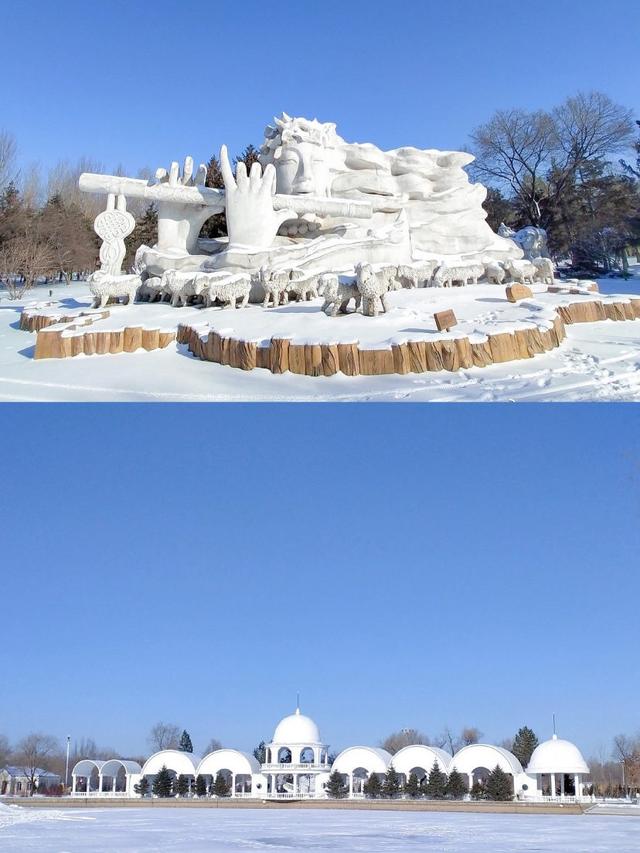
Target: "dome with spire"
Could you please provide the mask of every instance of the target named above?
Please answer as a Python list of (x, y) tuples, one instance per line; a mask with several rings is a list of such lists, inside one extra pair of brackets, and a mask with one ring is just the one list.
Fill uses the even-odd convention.
[(526, 772), (530, 774), (589, 774), (589, 769), (578, 747), (569, 741), (560, 739), (554, 734), (552, 738), (538, 745), (532, 754)]
[(277, 744), (319, 744), (321, 743), (319, 730), (315, 722), (310, 718), (300, 713), (300, 709), (297, 707), (295, 713), (287, 716), (278, 723), (273, 736), (272, 743)]

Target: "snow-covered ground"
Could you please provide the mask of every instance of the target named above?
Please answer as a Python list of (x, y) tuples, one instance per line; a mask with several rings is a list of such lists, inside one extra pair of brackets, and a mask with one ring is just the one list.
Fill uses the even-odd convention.
[(442, 853), (624, 853), (636, 853), (640, 848), (640, 820), (633, 817), (554, 815), (517, 815), (456, 813), (306, 810), (155, 809), (76, 809), (55, 811), (4, 806), (0, 803), (0, 849), (5, 853), (33, 851), (75, 853), (166, 851), (225, 853), (233, 851), (308, 851), (312, 850), (380, 852), (435, 851)]
[[(194, 359), (183, 346), (172, 344), (166, 350), (34, 361), (33, 356), (35, 334), (18, 330), (20, 305), (3, 300), (0, 304), (0, 400), (139, 401), (486, 401), (540, 401), (551, 400), (640, 401), (640, 321), (618, 322), (608, 321), (567, 326), (567, 338), (558, 349), (531, 359), (482, 368), (409, 375), (308, 377), (291, 374), (275, 375), (261, 369), (247, 372)], [(364, 340), (375, 328), (382, 341), (401, 331), (411, 331), (433, 312), (432, 300), (443, 296), (422, 290), (391, 297), (408, 301), (401, 318), (403, 325), (397, 327), (397, 317), (320, 319), (343, 337), (346, 323), (360, 325), (356, 332)], [(474, 286), (447, 291), (447, 299), (454, 300), (461, 332), (474, 323), (496, 332), (502, 323), (513, 324), (527, 309), (492, 299)], [(113, 315), (127, 315), (134, 324), (142, 314), (148, 327), (167, 327), (168, 322), (201, 320), (203, 313), (193, 309), (172, 309), (168, 306), (146, 305), (114, 309)], [(55, 286), (53, 299), (69, 309), (89, 306), (87, 285)], [(640, 276), (627, 280), (601, 280), (602, 293), (640, 294)], [(247, 325), (248, 337), (257, 334), (252, 326), (257, 313), (252, 308), (245, 312), (218, 311), (218, 317), (230, 316), (235, 324)], [(48, 289), (40, 289), (27, 295), (24, 305), (48, 298)], [(289, 312), (283, 310), (275, 322), (290, 322)], [(106, 329), (115, 322), (112, 318), (101, 322)]]

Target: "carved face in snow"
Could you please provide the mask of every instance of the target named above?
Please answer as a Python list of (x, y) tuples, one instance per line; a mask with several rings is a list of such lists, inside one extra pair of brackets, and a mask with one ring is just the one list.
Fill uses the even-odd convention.
[(281, 146), (275, 156), (275, 164), (277, 179), (277, 192), (290, 195), (309, 194), (316, 196), (325, 196), (329, 194), (329, 165), (326, 153), (322, 146), (312, 142), (303, 141), (286, 143)]

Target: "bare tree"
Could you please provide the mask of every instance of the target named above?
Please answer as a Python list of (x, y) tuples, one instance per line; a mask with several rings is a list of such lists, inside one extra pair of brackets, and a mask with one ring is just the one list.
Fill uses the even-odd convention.
[(7, 762), (11, 753), (10, 743), (5, 735), (0, 734), (0, 768), (6, 765)]
[(55, 256), (49, 243), (39, 238), (38, 234), (30, 230), (5, 242), (0, 245), (0, 282), (4, 284), (8, 296), (10, 300), (20, 299), (34, 284), (41, 277), (51, 275), (55, 267)]
[(40, 769), (46, 770), (49, 758), (59, 749), (59, 744), (54, 737), (40, 733), (32, 733), (24, 738), (18, 743), (16, 751), (17, 755), (16, 763), (22, 770), (29, 783), (29, 793), (32, 797), (36, 791), (36, 782)]
[(460, 737), (460, 740), (463, 746), (478, 743), (483, 734), (477, 727), (463, 727)]
[(0, 130), (0, 191), (4, 189), (7, 185), (16, 179), (15, 165), (17, 150), (16, 141), (12, 134), (4, 130)]
[(212, 738), (209, 742), (204, 751), (204, 755), (208, 755), (209, 753), (223, 748), (221, 742), (215, 738)]
[(622, 765), (624, 769), (625, 786), (627, 790), (640, 788), (640, 736), (632, 737), (622, 734), (614, 737), (614, 756)]
[(392, 733), (379, 743), (381, 747), (393, 755), (401, 749), (410, 745), (421, 744), (430, 745), (430, 740), (428, 736), (413, 728), (408, 728)]
[(159, 751), (165, 749), (175, 749), (179, 748), (181, 730), (177, 725), (158, 722), (152, 728), (148, 737), (148, 741), (151, 748), (155, 751)]

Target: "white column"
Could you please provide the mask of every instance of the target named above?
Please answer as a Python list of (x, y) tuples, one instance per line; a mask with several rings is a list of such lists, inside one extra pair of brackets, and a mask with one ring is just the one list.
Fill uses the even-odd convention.
[(116, 785), (117, 777), (115, 776), (113, 777), (112, 788), (112, 793), (115, 793), (116, 791)]
[(293, 776), (293, 792), (294, 796), (297, 795), (298, 791), (298, 774), (294, 773)]
[(469, 773), (468, 775), (469, 779), (469, 790), (471, 790), (473, 786), (473, 773)]
[(231, 796), (234, 797), (236, 796), (235, 774), (236, 773), (232, 773), (232, 779)]
[(349, 773), (349, 798), (353, 798), (353, 773)]
[(579, 774), (575, 774), (574, 779), (574, 783), (575, 793), (576, 797), (581, 797), (582, 793), (580, 789), (580, 779)]
[(551, 773), (550, 776), (550, 780), (551, 796), (555, 797), (556, 795), (556, 778), (555, 773)]
[(72, 774), (72, 793), (76, 793), (77, 782), (77, 778), (75, 774)]
[(564, 798), (565, 794), (565, 775), (563, 772), (560, 777), (560, 794), (561, 798)]

